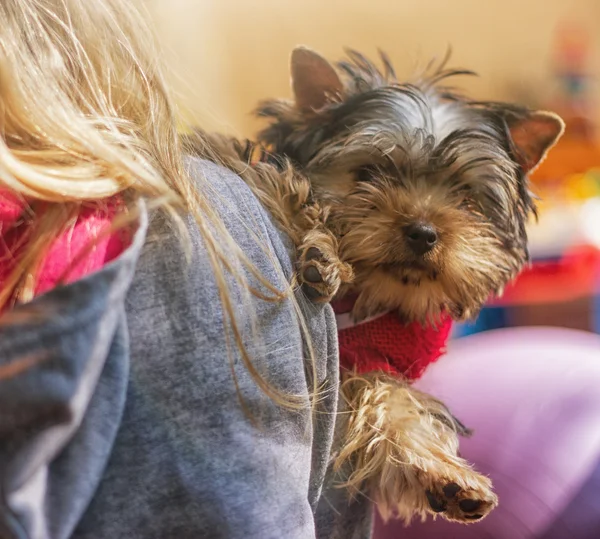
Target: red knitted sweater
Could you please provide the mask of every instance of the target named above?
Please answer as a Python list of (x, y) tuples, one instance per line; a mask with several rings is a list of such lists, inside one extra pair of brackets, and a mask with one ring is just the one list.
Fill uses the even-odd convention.
[(351, 310), (354, 303), (351, 299), (334, 303), (333, 307), (338, 321), (338, 330), (340, 353), (340, 362), (342, 367), (351, 370), (355, 369), (359, 373), (383, 371), (393, 375), (405, 377), (412, 380), (419, 378), (424, 372), (428, 365), (436, 361), (444, 352), (452, 325), (451, 317), (445, 317), (436, 327), (424, 326), (419, 323), (403, 324), (396, 312), (391, 312), (359, 324), (351, 324), (347, 315)]

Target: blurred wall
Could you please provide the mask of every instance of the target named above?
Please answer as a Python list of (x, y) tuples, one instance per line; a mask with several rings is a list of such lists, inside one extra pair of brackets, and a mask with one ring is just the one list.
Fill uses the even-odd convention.
[[(258, 123), (249, 115), (257, 101), (266, 97), (289, 95), (288, 57), (295, 44), (306, 44), (332, 59), (340, 58), (345, 45), (373, 55), (378, 47), (390, 53), (399, 73), (410, 73), (416, 62), (442, 55), (449, 44), (453, 47), (453, 65), (473, 69), (482, 76), (478, 79), (463, 78), (461, 84), (479, 98), (514, 97), (515, 85), (524, 86), (532, 92), (531, 100), (543, 100), (553, 91), (550, 73), (551, 48), (556, 24), (565, 18), (582, 21), (592, 33), (597, 50), (600, 36), (600, 0), (297, 0), (146, 0), (172, 71), (172, 79), (187, 119), (199, 122), (205, 127), (242, 135), (252, 135)], [(600, 73), (599, 54), (594, 59), (594, 72)]]

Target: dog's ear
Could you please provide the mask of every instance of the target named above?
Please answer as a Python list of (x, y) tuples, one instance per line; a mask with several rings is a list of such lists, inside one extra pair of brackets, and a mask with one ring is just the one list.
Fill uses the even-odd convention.
[(299, 46), (294, 49), (291, 56), (291, 82), (296, 104), (301, 110), (312, 111), (321, 109), (330, 98), (336, 98), (343, 95), (343, 84), (334, 67), (325, 59), (317, 53), (305, 47)]
[(515, 158), (526, 173), (532, 172), (545, 157), (548, 152), (556, 143), (563, 134), (565, 125), (562, 119), (554, 113), (542, 111), (533, 111), (524, 116), (515, 117), (510, 115), (506, 118), (510, 134), (516, 153)]

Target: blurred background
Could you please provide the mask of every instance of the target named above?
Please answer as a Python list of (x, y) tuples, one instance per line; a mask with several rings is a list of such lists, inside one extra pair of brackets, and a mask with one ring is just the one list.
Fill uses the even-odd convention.
[(600, 302), (597, 298), (600, 236), (600, 144), (595, 126), (600, 122), (600, 2), (596, 0), (403, 0), (305, 0), (298, 2), (278, 0), (148, 0), (148, 5), (166, 55), (185, 121), (239, 136), (252, 136), (260, 125), (251, 113), (257, 102), (266, 97), (289, 96), (288, 57), (295, 44), (306, 44), (332, 59), (340, 58), (346, 45), (375, 56), (378, 47), (389, 53), (400, 74), (409, 74), (432, 57), (441, 57), (450, 45), (453, 51), (452, 65), (476, 70), (480, 77), (463, 77), (458, 83), (475, 98), (513, 100), (535, 107), (556, 110), (568, 123), (566, 136), (534, 176), (534, 189), (542, 198), (539, 224), (531, 226), (531, 249), (535, 265), (508, 291), (503, 299), (486, 308), (476, 323), (456, 327), (456, 337), (496, 327), (527, 325), (555, 325), (600, 332)]

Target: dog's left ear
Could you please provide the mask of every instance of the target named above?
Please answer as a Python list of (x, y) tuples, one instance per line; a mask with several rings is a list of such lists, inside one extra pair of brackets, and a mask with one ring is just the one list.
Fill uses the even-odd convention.
[(329, 99), (343, 96), (343, 84), (334, 67), (324, 58), (317, 53), (305, 47), (300, 46), (294, 49), (291, 56), (291, 82), (296, 104), (301, 110), (309, 112), (321, 109), (327, 103)]
[(541, 162), (551, 148), (560, 138), (564, 132), (565, 124), (559, 116), (551, 112), (539, 111), (534, 111), (523, 117), (507, 117), (507, 123), (510, 135), (516, 151), (516, 159), (526, 173), (532, 172)]

